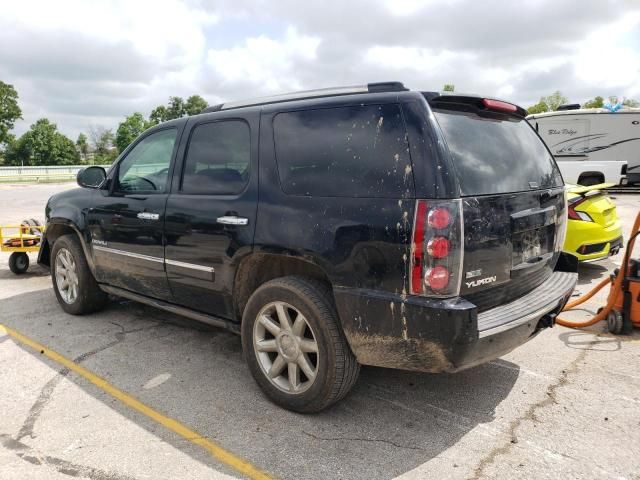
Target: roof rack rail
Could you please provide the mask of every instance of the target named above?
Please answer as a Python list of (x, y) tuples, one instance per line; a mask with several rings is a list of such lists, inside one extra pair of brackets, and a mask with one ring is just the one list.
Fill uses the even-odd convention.
[(209, 107), (203, 110), (202, 113), (208, 113), (250, 106), (256, 106), (298, 100), (345, 95), (361, 93), (375, 93), (401, 91), (409, 90), (400, 82), (378, 82), (360, 86), (352, 86), (334, 87), (294, 92), (250, 99), (238, 101), (227, 102)]

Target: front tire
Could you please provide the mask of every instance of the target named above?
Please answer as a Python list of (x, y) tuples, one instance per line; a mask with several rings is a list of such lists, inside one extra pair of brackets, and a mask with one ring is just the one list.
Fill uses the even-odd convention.
[(51, 273), (54, 290), (59, 303), (65, 312), (75, 315), (81, 315), (97, 311), (103, 308), (107, 300), (107, 294), (100, 289), (88, 265), (83, 251), (79, 241), (75, 235), (71, 234), (59, 237), (54, 243), (51, 256)]
[(318, 412), (343, 398), (356, 382), (359, 372), (359, 366), (342, 332), (329, 288), (320, 282), (303, 277), (290, 276), (272, 280), (259, 287), (250, 298), (244, 311), (242, 326), (242, 339), (244, 355), (252, 375), (266, 395), (275, 403), (287, 409), (302, 413)]

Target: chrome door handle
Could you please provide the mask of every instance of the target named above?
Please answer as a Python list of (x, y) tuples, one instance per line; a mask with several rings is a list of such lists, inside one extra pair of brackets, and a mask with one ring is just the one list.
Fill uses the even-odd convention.
[(248, 225), (248, 218), (233, 216), (223, 216), (217, 218), (217, 223), (221, 224), (230, 225)]
[(152, 220), (156, 221), (159, 220), (159, 214), (157, 213), (144, 212), (140, 212), (136, 215), (138, 219), (148, 220)]

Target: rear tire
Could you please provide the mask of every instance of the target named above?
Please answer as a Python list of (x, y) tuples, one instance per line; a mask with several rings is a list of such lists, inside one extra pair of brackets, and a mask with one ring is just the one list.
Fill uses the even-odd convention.
[(245, 307), (242, 324), (242, 339), (244, 355), (252, 375), (265, 394), (275, 403), (283, 408), (302, 413), (318, 412), (343, 398), (356, 382), (360, 367), (347, 342), (340, 325), (329, 288), (322, 283), (305, 277), (290, 276), (274, 279), (264, 284), (253, 293)]
[(83, 250), (77, 237), (72, 233), (58, 238), (53, 245), (51, 256), (51, 273), (54, 291), (60, 305), (65, 312), (75, 315), (81, 315), (97, 311), (104, 307), (108, 298), (107, 294), (100, 289), (87, 263)]
[(26, 252), (13, 252), (9, 258), (9, 267), (12, 273), (17, 274), (21, 274), (25, 273), (28, 269), (29, 265), (29, 258)]

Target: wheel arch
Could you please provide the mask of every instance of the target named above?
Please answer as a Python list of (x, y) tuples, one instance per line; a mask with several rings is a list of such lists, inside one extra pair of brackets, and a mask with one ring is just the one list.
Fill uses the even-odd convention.
[(237, 319), (241, 320), (244, 309), (252, 293), (263, 284), (273, 279), (291, 275), (306, 276), (320, 281), (328, 285), (334, 302), (332, 284), (328, 275), (324, 269), (316, 263), (306, 258), (283, 253), (266, 253), (262, 252), (247, 255), (240, 262), (236, 271), (233, 286), (234, 309)]
[(76, 236), (80, 243), (86, 259), (92, 273), (94, 273), (94, 262), (87, 245), (87, 241), (80, 227), (73, 221), (67, 218), (61, 217), (52, 217), (47, 224), (42, 244), (39, 251), (37, 263), (50, 268), (52, 246), (58, 238), (64, 235), (71, 234)]
[(581, 173), (580, 174), (578, 178), (578, 184), (582, 184), (581, 182), (588, 178), (594, 177), (598, 178), (597, 183), (604, 183), (605, 181), (605, 176), (604, 172), (598, 171), (585, 171)]

